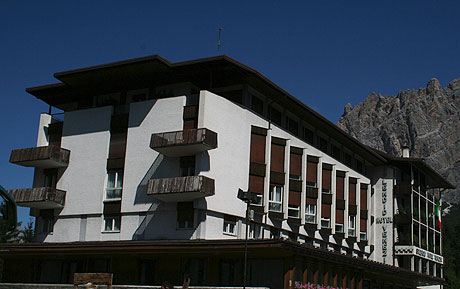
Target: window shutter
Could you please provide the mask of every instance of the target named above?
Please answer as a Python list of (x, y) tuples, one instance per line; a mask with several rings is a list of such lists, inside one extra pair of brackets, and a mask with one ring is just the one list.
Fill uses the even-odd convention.
[(367, 220), (365, 219), (360, 219), (360, 231), (365, 232), (367, 232)]
[(289, 194), (289, 205), (298, 206), (300, 206), (301, 202), (301, 193), (299, 192), (294, 191), (290, 191)]
[(350, 178), (349, 181), (349, 204), (354, 205), (356, 205), (356, 179), (352, 178)]
[(273, 143), (272, 142), (271, 149), (271, 162), (270, 167), (271, 171), (284, 173), (284, 161), (285, 147), (286, 146)]
[(290, 159), (290, 175), (299, 176), (301, 176), (302, 168), (302, 155), (301, 155), (294, 153), (293, 154), (291, 150)]
[(255, 175), (250, 175), (249, 178), (249, 191), (255, 193), (263, 195), (264, 191), (264, 177), (254, 176)]
[(345, 180), (344, 175), (342, 177), (342, 174), (338, 171), (337, 170), (336, 183), (336, 195), (337, 199), (345, 200), (344, 199), (344, 184)]
[(329, 204), (322, 204), (321, 215), (322, 218), (330, 218), (331, 214), (331, 205)]
[(336, 210), (336, 223), (340, 224), (344, 224), (344, 210)]
[(323, 164), (322, 175), (322, 189), (329, 190), (331, 190), (331, 181), (332, 167), (331, 167), (324, 165)]
[(317, 183), (317, 162), (313, 162), (309, 160), (307, 162), (307, 181), (313, 183)]
[(366, 210), (367, 210), (367, 185), (365, 185), (361, 184), (360, 193), (360, 205), (361, 209)]
[(317, 199), (315, 198), (311, 198), (307, 197), (306, 200), (306, 204), (315, 205), (317, 204)]
[(252, 162), (261, 163), (265, 163), (265, 153), (266, 137), (258, 134), (252, 133), (251, 136), (250, 160)]

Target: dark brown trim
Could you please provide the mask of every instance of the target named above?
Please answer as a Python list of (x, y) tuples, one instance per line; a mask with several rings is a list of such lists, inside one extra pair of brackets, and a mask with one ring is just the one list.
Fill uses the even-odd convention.
[(302, 191), (302, 181), (298, 180), (290, 179), (289, 182), (289, 190), (300, 192)]
[(267, 129), (265, 128), (255, 126), (251, 126), (251, 133), (260, 135), (265, 136), (267, 135)]
[(348, 213), (350, 215), (357, 215), (357, 205), (355, 205), (349, 204), (349, 208)]
[(285, 174), (283, 173), (271, 171), (270, 174), (270, 183), (284, 185), (285, 181)]
[(302, 155), (303, 153), (303, 149), (301, 148), (291, 146), (290, 148), (290, 152), (293, 154)]
[(281, 138), (276, 137), (272, 137), (271, 140), (272, 144), (274, 144), (284, 146), (286, 145), (286, 140)]
[(346, 171), (345, 173), (345, 171), (341, 171), (337, 170), (336, 173), (336, 177), (340, 177), (345, 178)]
[(250, 168), (249, 173), (252, 175), (263, 177), (265, 177), (266, 173), (266, 165), (264, 164), (253, 162), (250, 163)]
[(310, 162), (315, 163), (319, 163), (319, 157), (308, 155), (307, 157), (307, 161)]
[(323, 163), (322, 164), (322, 169), (327, 170), (328, 170), (332, 171), (333, 167), (331, 164)]

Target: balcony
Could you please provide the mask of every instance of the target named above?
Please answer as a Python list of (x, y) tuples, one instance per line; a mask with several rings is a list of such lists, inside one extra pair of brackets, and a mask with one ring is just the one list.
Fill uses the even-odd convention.
[(33, 148), (17, 149), (12, 151), (10, 157), (10, 162), (16, 164), (28, 167), (50, 168), (54, 168), (65, 167), (68, 165), (70, 156), (70, 151), (57, 146), (51, 145), (50, 146), (32, 147)]
[(192, 155), (209, 150), (217, 148), (217, 133), (205, 128), (199, 129), (191, 129), (179, 131), (159, 133), (152, 134), (150, 146), (153, 149), (166, 156), (172, 157), (176, 157)]
[(8, 192), (15, 200), (18, 205), (21, 206), (40, 209), (52, 209), (63, 208), (65, 203), (65, 199), (66, 193), (65, 191), (49, 187), (38, 187), (40, 188), (18, 189), (8, 190)]
[(153, 179), (149, 180), (147, 188), (147, 195), (151, 195), (160, 200), (166, 202), (178, 202), (189, 201), (214, 195), (215, 188), (214, 179), (203, 176), (189, 176), (185, 177), (180, 177), (157, 179)]

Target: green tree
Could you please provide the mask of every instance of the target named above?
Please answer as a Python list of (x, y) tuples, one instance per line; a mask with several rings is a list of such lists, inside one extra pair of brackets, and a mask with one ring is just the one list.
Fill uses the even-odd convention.
[(33, 242), (34, 234), (33, 220), (31, 219), (28, 220), (30, 221), (26, 224), (28, 225), (22, 229), (21, 228), (21, 233), (20, 238), (22, 242), (27, 243)]
[(9, 228), (7, 220), (3, 217), (7, 215), (7, 208), (5, 203), (1, 201), (0, 206), (0, 243), (11, 243), (18, 242), (19, 240), (19, 235), (20, 231), (18, 229), (21, 225), (21, 223), (17, 223), (16, 227), (12, 230)]
[(460, 288), (460, 218), (460, 205), (456, 204), (451, 207), (449, 214), (444, 217), (442, 221), (443, 239), (443, 245), (444, 267), (444, 276), (448, 284), (448, 288)]

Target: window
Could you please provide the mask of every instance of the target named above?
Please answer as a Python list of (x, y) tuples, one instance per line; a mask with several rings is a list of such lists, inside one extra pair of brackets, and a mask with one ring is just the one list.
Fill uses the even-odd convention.
[(355, 237), (356, 223), (356, 217), (354, 216), (349, 216), (348, 231), (348, 236), (351, 237)]
[(272, 211), (278, 212), (282, 212), (282, 203), (283, 187), (281, 186), (272, 186), (270, 187), (269, 200), (269, 210)]
[(289, 204), (288, 207), (288, 216), (294, 218), (299, 218), (300, 216), (300, 207), (298, 206)]
[(56, 188), (57, 176), (57, 170), (55, 169), (45, 169), (44, 172), (44, 187)]
[(299, 132), (298, 126), (298, 122), (297, 122), (289, 117), (286, 117), (287, 127), (288, 131), (295, 135), (296, 136), (298, 136)]
[(316, 222), (316, 205), (312, 204), (307, 204), (306, 207), (305, 218), (305, 222), (308, 223), (315, 224)]
[(104, 220), (104, 231), (109, 232), (113, 232), (120, 231), (121, 217), (119, 216), (114, 216), (112, 217), (105, 217)]
[(257, 97), (253, 95), (251, 95), (251, 109), (257, 113), (261, 115), (264, 115), (264, 104), (262, 100)]
[(365, 232), (361, 232), (360, 235), (360, 240), (362, 241), (366, 241), (367, 239), (367, 233)]
[(274, 123), (280, 126), (281, 126), (282, 119), (282, 115), (280, 111), (272, 107), (270, 110), (270, 120)]
[(194, 176), (195, 174), (195, 156), (186, 156), (180, 158), (180, 175), (181, 177), (190, 176)]
[(54, 210), (52, 209), (43, 209), (45, 210), (40, 210), (40, 215), (42, 223), (41, 226), (41, 233), (46, 234), (53, 233), (55, 217), (54, 216)]
[(123, 176), (123, 171), (114, 171), (112, 172), (108, 172), (107, 184), (106, 193), (106, 199), (120, 199), (122, 194)]
[(332, 154), (334, 158), (340, 161), (341, 157), (340, 159), (341, 153), (340, 148), (334, 145), (332, 147)]
[(180, 229), (189, 229), (194, 227), (194, 211), (193, 202), (178, 202), (177, 205), (177, 228)]
[(235, 231), (236, 223), (236, 218), (233, 216), (226, 215), (224, 216), (223, 231), (225, 234), (236, 235), (236, 229)]
[(318, 148), (325, 153), (328, 153), (328, 144), (326, 140), (326, 139), (323, 138), (318, 136)]
[(321, 228), (331, 228), (330, 218), (321, 218)]
[(344, 163), (349, 167), (351, 167), (352, 163), (352, 156), (350, 154), (346, 153), (344, 153)]
[(309, 129), (304, 127), (303, 130), (303, 140), (305, 140), (308, 144), (313, 145), (314, 145), (314, 133), (313, 131)]
[(337, 233), (341, 233), (345, 232), (343, 230), (343, 224), (336, 224), (335, 226), (335, 230)]

